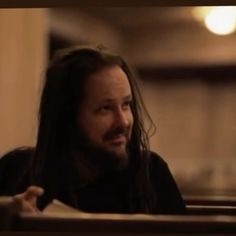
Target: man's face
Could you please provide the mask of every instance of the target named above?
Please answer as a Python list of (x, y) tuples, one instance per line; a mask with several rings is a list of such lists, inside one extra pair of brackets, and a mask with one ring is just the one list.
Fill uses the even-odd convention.
[(82, 131), (85, 137), (87, 142), (86, 144), (87, 148), (93, 148), (101, 150), (106, 153), (111, 154), (118, 159), (123, 158), (127, 158), (127, 145), (131, 135), (133, 123), (133, 116), (130, 105), (132, 100), (131, 90), (129, 82), (127, 77), (123, 70), (118, 66), (111, 67), (107, 67), (100, 71), (89, 76), (85, 86), (85, 96), (79, 110), (78, 121), (79, 127)]

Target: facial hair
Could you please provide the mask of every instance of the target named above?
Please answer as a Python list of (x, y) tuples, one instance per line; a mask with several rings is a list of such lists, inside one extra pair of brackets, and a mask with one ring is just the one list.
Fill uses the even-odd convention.
[[(92, 142), (83, 130), (84, 129), (80, 129), (80, 131), (78, 135), (77, 136), (78, 145), (77, 146), (79, 149), (80, 153), (82, 153), (84, 158), (88, 161), (96, 168), (101, 172), (111, 172), (116, 171), (123, 170), (128, 167), (129, 159), (129, 142), (126, 143), (125, 149), (123, 153), (118, 154), (114, 151), (97, 145)], [(105, 141), (113, 138), (116, 136), (121, 134), (126, 136), (128, 141), (128, 130), (125, 129), (121, 127), (117, 127), (117, 128), (109, 131), (105, 133), (103, 138)]]

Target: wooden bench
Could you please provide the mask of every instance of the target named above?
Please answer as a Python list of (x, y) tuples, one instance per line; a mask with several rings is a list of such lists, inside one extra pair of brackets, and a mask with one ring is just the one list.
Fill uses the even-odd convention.
[(211, 206), (209, 205), (218, 206), (236, 206), (236, 197), (234, 196), (214, 196), (210, 195), (206, 196), (198, 195), (200, 196), (194, 195), (185, 195), (187, 196), (183, 196), (184, 200), (187, 206), (188, 205), (204, 205)]
[(111, 214), (88, 214), (81, 213), (74, 215), (67, 214), (67, 216), (58, 214), (56, 215), (38, 216), (27, 214), (20, 214), (14, 223), (12, 230), (16, 231), (33, 232), (31, 231), (42, 232), (66, 232), (70, 233), (77, 232), (81, 235), (132, 235), (136, 234), (141, 235), (166, 234), (166, 233), (175, 235), (176, 234), (199, 234), (204, 235), (209, 234), (220, 235), (232, 234), (236, 235), (236, 216), (224, 216), (220, 215), (216, 216), (197, 216), (189, 215), (191, 216), (175, 215), (145, 215)]
[(222, 206), (216, 205), (218, 206), (210, 205), (188, 205), (186, 206), (187, 210), (187, 213), (190, 215), (235, 215), (236, 217), (236, 206)]
[(210, 214), (206, 215), (196, 213), (196, 204), (194, 215), (155, 215), (133, 214), (100, 214), (78, 213), (52, 213), (45, 215), (39, 215), (20, 213), (18, 206), (12, 203), (12, 198), (0, 198), (0, 231), (17, 232), (49, 232), (56, 233), (58, 232), (68, 234), (79, 233), (80, 236), (84, 235), (88, 236), (107, 235), (117, 236), (118, 235), (138, 235), (140, 236), (149, 234), (150, 235), (178, 235), (183, 234), (187, 235), (191, 234), (196, 235), (225, 235), (227, 234), (236, 235), (236, 215), (225, 215), (219, 214), (214, 216), (212, 208)]
[(7, 197), (8, 196), (4, 197), (0, 197), (0, 231), (4, 231), (9, 230), (11, 229), (14, 215), (18, 213), (16, 212), (19, 212), (19, 205), (13, 201), (12, 197)]

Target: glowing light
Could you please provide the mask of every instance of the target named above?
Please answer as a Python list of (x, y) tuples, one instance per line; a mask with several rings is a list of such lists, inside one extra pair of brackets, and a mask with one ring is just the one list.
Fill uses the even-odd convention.
[(208, 29), (215, 34), (224, 35), (230, 34), (234, 32), (236, 28), (236, 12), (234, 7), (219, 7), (217, 8), (213, 8), (207, 15), (205, 19), (205, 24)]
[(192, 10), (192, 14), (193, 16), (196, 20), (204, 22), (204, 20), (206, 16), (213, 7), (194, 7)]
[(208, 30), (213, 33), (220, 35), (225, 35), (233, 33), (236, 29), (236, 7), (228, 6), (224, 6), (220, 7), (200, 7), (194, 8), (192, 13), (193, 13), (194, 18), (195, 18), (200, 21), (204, 21), (204, 23)]

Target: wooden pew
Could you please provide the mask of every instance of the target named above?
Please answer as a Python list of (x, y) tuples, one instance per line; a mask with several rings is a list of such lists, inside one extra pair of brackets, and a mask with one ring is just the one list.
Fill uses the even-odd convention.
[(185, 195), (183, 197), (186, 204), (187, 205), (203, 205), (212, 206), (210, 205), (217, 206), (236, 206), (236, 197), (234, 196), (223, 196), (203, 195)]
[(12, 197), (4, 196), (6, 197), (0, 197), (0, 231), (6, 231), (11, 229), (12, 224), (14, 215), (18, 213), (20, 208), (20, 206), (15, 202), (14, 202)]
[(9, 204), (11, 204), (11, 201), (9, 201), (9, 198), (4, 198), (6, 199), (1, 198), (0, 203), (0, 229), (1, 231), (8, 230), (10, 227), (10, 214), (9, 210), (10, 208)]
[(184, 234), (187, 235), (191, 234), (196, 235), (206, 235), (210, 234), (219, 235), (225, 235), (227, 234), (236, 235), (236, 216), (225, 216), (221, 215), (215, 216), (210, 216), (174, 215), (159, 215), (123, 214), (90, 214), (86, 213), (68, 214), (56, 214), (37, 216), (30, 214), (20, 214), (14, 222), (12, 230), (19, 232), (21, 231), (26, 232), (54, 232), (81, 233), (78, 235), (137, 235), (159, 235), (163, 234), (174, 235)]
[(186, 204), (188, 214), (193, 215), (236, 215), (236, 197), (230, 196), (197, 196), (191, 195), (193, 196), (184, 196), (184, 200)]
[(187, 209), (187, 213), (190, 215), (235, 215), (236, 217), (236, 206), (223, 206), (215, 205), (217, 206), (211, 205), (187, 205), (186, 207)]
[(162, 235), (160, 234), (177, 235), (182, 234), (203, 235), (214, 234), (214, 236), (229, 234), (236, 235), (236, 218), (235, 214), (230, 215), (222, 214), (214, 215), (216, 208), (211, 207), (209, 214), (203, 214), (195, 207), (203, 207), (198, 205), (193, 206), (195, 211), (194, 215), (155, 215), (133, 214), (106, 214), (74, 213), (52, 213), (44, 215), (39, 215), (20, 213), (18, 206), (12, 204), (12, 198), (0, 198), (0, 231), (23, 232), (50, 232), (54, 233), (58, 232), (63, 233), (80, 233), (80, 235), (88, 235), (90, 236), (99, 234), (106, 235), (139, 235)]

